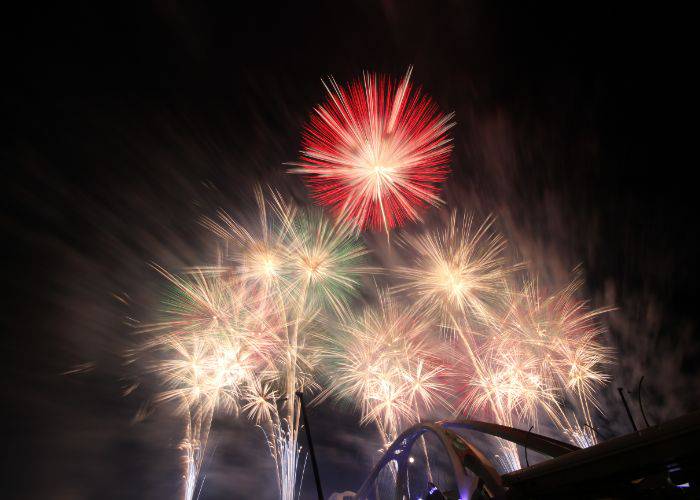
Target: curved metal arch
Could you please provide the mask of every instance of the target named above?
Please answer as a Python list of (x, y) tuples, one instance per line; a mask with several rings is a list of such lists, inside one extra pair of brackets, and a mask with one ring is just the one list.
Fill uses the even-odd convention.
[(554, 458), (581, 449), (571, 444), (549, 437), (515, 428), (492, 423), (474, 420), (461, 420), (459, 421), (440, 421), (436, 423), (446, 429), (459, 429), (472, 430), (503, 439), (514, 443), (543, 454)]
[[(504, 498), (505, 492), (501, 478), (489, 460), (477, 448), (449, 429), (462, 429), (476, 431), (515, 443), (554, 458), (578, 450), (576, 446), (545, 436), (502, 425), (474, 420), (462, 420), (419, 423), (404, 431), (392, 444), (372, 470), (357, 494), (357, 498), (373, 500), (375, 496), (372, 488), (381, 470), (393, 460), (397, 462), (396, 489), (397, 499), (407, 497), (407, 483), (408, 457), (411, 449), (418, 437), (429, 431), (436, 435), (449, 457), (461, 498), (468, 499), (473, 491), (483, 482), (493, 498)], [(470, 469), (478, 478), (478, 482), (467, 475), (464, 468)]]
[[(449, 458), (461, 498), (469, 498), (474, 490), (483, 482), (495, 498), (500, 498), (505, 494), (500, 477), (491, 463), (479, 450), (459, 436), (445, 428), (439, 423), (419, 423), (404, 431), (392, 444), (372, 470), (370, 474), (361, 487), (357, 494), (358, 499), (367, 499), (372, 500), (376, 498), (372, 488), (381, 470), (393, 460), (397, 462), (396, 489), (396, 499), (407, 498), (408, 468), (408, 458), (411, 449), (416, 440), (426, 432), (431, 432), (438, 438)], [(465, 467), (476, 474), (477, 478), (469, 477), (465, 471)]]

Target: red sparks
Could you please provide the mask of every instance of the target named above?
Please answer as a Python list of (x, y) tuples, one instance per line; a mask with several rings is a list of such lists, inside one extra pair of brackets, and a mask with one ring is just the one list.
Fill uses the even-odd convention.
[(411, 68), (400, 82), (375, 74), (364, 73), (363, 79), (342, 88), (331, 78), (327, 102), (316, 107), (303, 133), (301, 157), (291, 172), (303, 174), (314, 198), (321, 204), (330, 207), (336, 216), (352, 222), (362, 230), (367, 228), (388, 230), (406, 222), (420, 220), (420, 210), (429, 205), (439, 205), (439, 184), (444, 181), (449, 171), (449, 159), (452, 146), (448, 131), (453, 125), (453, 113), (443, 114), (429, 97), (410, 85)]

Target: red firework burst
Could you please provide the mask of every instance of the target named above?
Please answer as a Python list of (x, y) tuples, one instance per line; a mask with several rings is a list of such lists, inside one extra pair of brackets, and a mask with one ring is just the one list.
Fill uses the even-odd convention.
[(301, 159), (290, 172), (303, 174), (314, 197), (320, 204), (330, 207), (336, 216), (351, 221), (361, 229), (389, 229), (420, 218), (420, 210), (429, 205), (440, 204), (439, 185), (449, 173), (449, 159), (452, 146), (448, 131), (453, 125), (454, 113), (444, 114), (430, 98), (410, 84), (411, 68), (400, 82), (375, 74), (365, 73), (362, 79), (341, 88), (331, 77), (329, 86), (324, 83), (328, 94), (327, 101), (316, 108), (303, 132)]

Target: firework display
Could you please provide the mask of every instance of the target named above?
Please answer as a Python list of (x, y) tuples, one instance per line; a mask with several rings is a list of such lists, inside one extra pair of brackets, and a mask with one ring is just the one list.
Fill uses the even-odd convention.
[(162, 379), (165, 390), (155, 397), (158, 402), (174, 401), (186, 420), (185, 438), (182, 443), (185, 466), (185, 498), (192, 498), (203, 458), (213, 414), (217, 411), (234, 416), (242, 413), (263, 429), (277, 472), (277, 482), (281, 498), (293, 500), (298, 481), (300, 450), (298, 439), (300, 413), (295, 393), (299, 390), (313, 390), (316, 386), (312, 374), (318, 353), (310, 343), (314, 330), (334, 316), (347, 316), (347, 299), (359, 286), (358, 277), (368, 269), (363, 266), (364, 249), (353, 231), (344, 223), (333, 223), (320, 214), (298, 208), (284, 201), (273, 191), (266, 201), (261, 190), (257, 190), (258, 219), (254, 227), (245, 227), (222, 212), (217, 220), (206, 219), (205, 224), (220, 237), (228, 250), (222, 265), (194, 271), (182, 278), (160, 270), (175, 289), (165, 300), (164, 320), (142, 329), (150, 335), (144, 348), (159, 351), (160, 357), (153, 369)]
[(397, 275), (402, 278), (402, 283), (395, 288), (399, 292), (405, 292), (414, 299), (416, 304), (430, 314), (437, 312), (454, 323), (454, 317), (473, 318), (481, 322), (493, 323), (494, 304), (502, 300), (505, 278), (510, 269), (506, 266), (503, 254), (505, 243), (503, 238), (491, 231), (492, 219), (488, 219), (476, 228), (472, 217), (451, 212), (446, 228), (406, 237), (403, 246), (412, 251), (413, 266), (397, 268)]
[(377, 306), (367, 308), (356, 317), (341, 324), (338, 335), (332, 339), (330, 348), (326, 355), (332, 366), (329, 370), (333, 375), (333, 382), (326, 390), (326, 394), (333, 393), (339, 398), (354, 402), (361, 410), (363, 423), (372, 422), (376, 425), (384, 445), (388, 446), (397, 436), (404, 425), (419, 421), (424, 410), (431, 410), (436, 404), (444, 406), (447, 402), (449, 389), (447, 383), (446, 370), (439, 356), (439, 347), (431, 333), (433, 325), (430, 320), (419, 315), (416, 310), (399, 303), (396, 298), (383, 290), (378, 290)]
[[(510, 426), (539, 426), (545, 421), (581, 447), (596, 443), (595, 416), (600, 410), (596, 394), (607, 381), (605, 369), (613, 354), (604, 344), (600, 317), (608, 309), (595, 309), (577, 297), (583, 290), (578, 277), (562, 289), (548, 293), (522, 264), (509, 260), (507, 242), (495, 229), (495, 218), (478, 219), (461, 210), (445, 210), (444, 220), (398, 234), (399, 263), (381, 268), (368, 266), (372, 257), (360, 231), (367, 229), (391, 230), (407, 221), (420, 221), (422, 207), (439, 204), (439, 186), (449, 172), (451, 114), (441, 114), (431, 99), (410, 85), (410, 70), (400, 82), (372, 74), (343, 88), (331, 79), (327, 102), (318, 106), (304, 132), (301, 159), (291, 171), (303, 174), (313, 196), (332, 213), (293, 204), (278, 191), (255, 188), (256, 216), (248, 219), (223, 212), (202, 222), (219, 242), (220, 256), (216, 263), (178, 274), (156, 267), (168, 285), (159, 321), (141, 328), (144, 340), (140, 351), (163, 387), (154, 400), (175, 409), (183, 418), (184, 499), (195, 498), (214, 415), (243, 418), (261, 429), (274, 464), (280, 499), (297, 499), (304, 452), (299, 444), (300, 412), (296, 391), (316, 393), (315, 402), (346, 401), (358, 409), (361, 423), (375, 426), (383, 449), (390, 445), (405, 427), (434, 415), (476, 416)], [(507, 471), (521, 467), (515, 445), (498, 440), (497, 462)], [(422, 442), (429, 469), (428, 450)]]
[(304, 131), (301, 158), (290, 171), (304, 175), (314, 197), (323, 205), (331, 207), (334, 214), (357, 225), (361, 229), (371, 228), (388, 230), (407, 221), (420, 220), (420, 210), (427, 205), (439, 205), (439, 185), (447, 177), (449, 158), (452, 147), (448, 133), (453, 124), (453, 114), (443, 114), (429, 97), (410, 84), (411, 69), (400, 82), (372, 73), (363, 74), (363, 79), (341, 88), (332, 77), (327, 87), (328, 101), (318, 106)]
[[(544, 416), (579, 446), (589, 446), (596, 443), (592, 410), (599, 410), (594, 392), (608, 379), (602, 368), (611, 361), (611, 353), (601, 342), (602, 328), (597, 318), (609, 309), (589, 309), (586, 303), (575, 298), (583, 283), (577, 278), (561, 291), (546, 296), (535, 280), (526, 280), (524, 285), (514, 290), (515, 274), (522, 266), (507, 265), (504, 253), (506, 242), (492, 230), (492, 219), (475, 226), (471, 217), (452, 212), (445, 227), (407, 237), (404, 244), (413, 266), (400, 267), (396, 272), (400, 281), (395, 290), (413, 297), (413, 302), (426, 316), (434, 318), (435, 325), (442, 324), (458, 348), (455, 388), (458, 395), (454, 402), (458, 414), (485, 414), (500, 424), (513, 426), (518, 422), (527, 422), (538, 428), (539, 417)], [(497, 459), (505, 470), (514, 470), (520, 467), (517, 450), (513, 443), (502, 441), (503, 452)]]

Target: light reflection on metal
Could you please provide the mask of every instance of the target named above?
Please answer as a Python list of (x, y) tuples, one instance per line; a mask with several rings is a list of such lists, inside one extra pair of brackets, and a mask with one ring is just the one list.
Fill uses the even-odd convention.
[(378, 497), (377, 480), (384, 467), (393, 462), (396, 472), (396, 499), (408, 498), (408, 468), (411, 448), (418, 438), (428, 432), (436, 436), (448, 457), (460, 497), (465, 500), (470, 499), (478, 488), (483, 488), (489, 497), (496, 499), (505, 498), (505, 491), (500, 476), (491, 462), (477, 448), (451, 430), (454, 429), (476, 431), (515, 443), (551, 457), (557, 457), (579, 449), (574, 446), (548, 437), (501, 425), (472, 420), (419, 423), (404, 431), (387, 450), (377, 463), (357, 494), (358, 499), (376, 500)]

